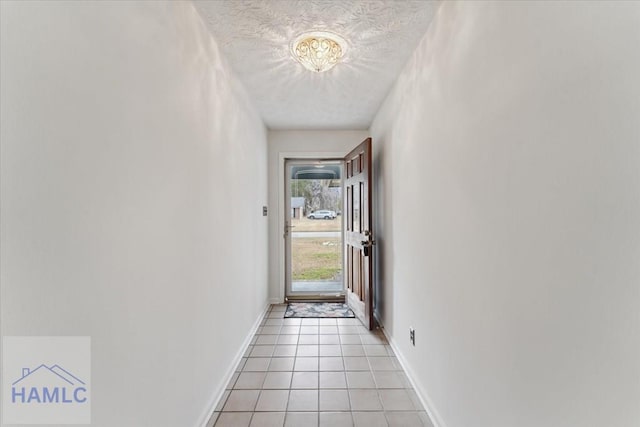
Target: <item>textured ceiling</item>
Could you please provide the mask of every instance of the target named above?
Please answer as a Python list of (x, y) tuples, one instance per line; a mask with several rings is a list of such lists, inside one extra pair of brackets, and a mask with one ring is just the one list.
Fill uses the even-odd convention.
[[(438, 5), (436, 1), (316, 0), (194, 0), (194, 4), (232, 67), (245, 86), (268, 127), (272, 129), (367, 129), (395, 79), (425, 33)], [(345, 60), (326, 73), (311, 73), (290, 56), (290, 42), (301, 33), (310, 30), (326, 30), (339, 34), (347, 40), (348, 48)]]

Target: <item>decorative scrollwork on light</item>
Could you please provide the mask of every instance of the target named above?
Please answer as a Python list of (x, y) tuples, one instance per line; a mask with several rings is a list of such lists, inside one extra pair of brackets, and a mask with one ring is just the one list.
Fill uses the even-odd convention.
[(302, 34), (295, 39), (291, 46), (292, 55), (297, 60), (306, 68), (315, 72), (323, 72), (329, 70), (339, 62), (344, 56), (346, 49), (346, 42), (339, 36), (333, 33), (316, 31)]

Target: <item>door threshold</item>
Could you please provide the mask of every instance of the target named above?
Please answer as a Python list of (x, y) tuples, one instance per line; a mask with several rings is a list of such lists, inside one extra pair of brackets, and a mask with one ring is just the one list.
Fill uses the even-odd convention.
[(345, 294), (340, 294), (333, 293), (329, 294), (323, 294), (305, 295), (301, 295), (289, 296), (285, 298), (285, 303), (292, 302), (336, 302), (345, 303)]

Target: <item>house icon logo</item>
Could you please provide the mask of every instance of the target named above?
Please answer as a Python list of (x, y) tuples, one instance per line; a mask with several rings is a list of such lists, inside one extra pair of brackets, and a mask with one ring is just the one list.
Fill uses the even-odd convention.
[(56, 364), (52, 366), (48, 366), (41, 364), (34, 369), (26, 368), (22, 368), (22, 377), (12, 383), (11, 392), (11, 402), (19, 404), (30, 404), (34, 403), (45, 404), (65, 403), (66, 404), (83, 404), (87, 402), (87, 388), (85, 382), (80, 379), (64, 368)]
[(0, 379), (1, 425), (8, 425), (64, 425), (91, 424), (91, 409), (93, 401), (91, 371), (91, 337), (85, 336), (3, 336), (2, 341), (2, 362)]

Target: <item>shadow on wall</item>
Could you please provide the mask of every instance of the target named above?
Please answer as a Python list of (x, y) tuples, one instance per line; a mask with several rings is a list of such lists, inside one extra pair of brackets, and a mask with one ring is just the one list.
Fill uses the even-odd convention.
[(382, 319), (393, 319), (393, 309), (394, 305), (392, 287), (392, 279), (390, 275), (393, 270), (392, 241), (390, 229), (391, 225), (391, 211), (385, 211), (384, 207), (391, 199), (391, 187), (385, 185), (384, 179), (385, 173), (390, 175), (391, 159), (391, 152), (385, 148), (383, 141), (373, 139), (373, 194), (374, 236), (376, 243), (374, 254), (374, 313), (379, 323), (388, 328), (392, 328), (391, 324), (383, 324)]

